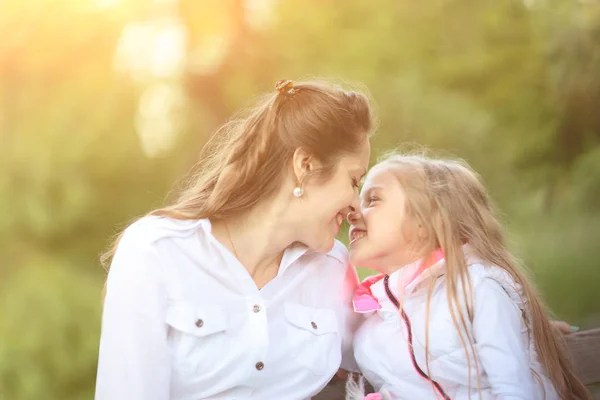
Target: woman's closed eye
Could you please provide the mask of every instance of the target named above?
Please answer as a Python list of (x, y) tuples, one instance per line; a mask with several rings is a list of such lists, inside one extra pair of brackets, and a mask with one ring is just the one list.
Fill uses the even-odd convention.
[(352, 182), (353, 188), (358, 189), (360, 188), (360, 184), (359, 179), (355, 178), (352, 178)]

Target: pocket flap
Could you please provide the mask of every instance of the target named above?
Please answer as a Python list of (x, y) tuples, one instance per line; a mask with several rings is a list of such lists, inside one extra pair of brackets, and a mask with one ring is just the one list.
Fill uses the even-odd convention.
[(297, 327), (310, 332), (316, 335), (320, 335), (338, 332), (337, 319), (334, 311), (329, 309), (312, 308), (295, 303), (285, 303), (285, 315), (288, 322)]
[(167, 309), (166, 323), (175, 329), (196, 336), (201, 337), (226, 330), (226, 316), (223, 308), (217, 306), (201, 307), (188, 303), (173, 303)]

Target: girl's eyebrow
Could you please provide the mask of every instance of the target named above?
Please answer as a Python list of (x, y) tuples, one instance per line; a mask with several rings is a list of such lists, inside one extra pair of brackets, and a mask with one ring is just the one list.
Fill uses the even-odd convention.
[(382, 186), (376, 185), (374, 186), (369, 186), (367, 190), (362, 192), (361, 195), (361, 201), (368, 197), (374, 190), (378, 190), (382, 189)]

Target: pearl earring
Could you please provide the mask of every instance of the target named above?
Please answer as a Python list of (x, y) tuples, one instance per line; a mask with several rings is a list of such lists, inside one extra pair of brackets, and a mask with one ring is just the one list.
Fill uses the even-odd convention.
[(303, 189), (300, 187), (295, 187), (293, 191), (293, 195), (298, 198), (302, 196), (303, 194)]

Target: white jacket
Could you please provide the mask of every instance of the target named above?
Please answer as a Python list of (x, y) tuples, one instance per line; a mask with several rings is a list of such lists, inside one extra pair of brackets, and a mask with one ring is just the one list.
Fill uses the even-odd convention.
[[(452, 319), (446, 294), (443, 259), (428, 269), (406, 287), (403, 297), (399, 292), (399, 281), (410, 266), (405, 267), (389, 276), (389, 286), (395, 297), (399, 298), (411, 325), (414, 354), (418, 367), (438, 383), (449, 398), (455, 400), (470, 399), (493, 400), (532, 400), (543, 399), (550, 400), (559, 398), (538, 360), (532, 335), (525, 320), (529, 312), (520, 288), (505, 270), (498, 267), (487, 266), (472, 257), (467, 257), (472, 288), (474, 315), (471, 323), (463, 306), (462, 312), (468, 327), (468, 332), (475, 341), (473, 355), (468, 345), (468, 357)], [(401, 315), (386, 293), (383, 279), (371, 278), (370, 293), (379, 306), (375, 312), (367, 312), (367, 317), (354, 338), (354, 353), (361, 371), (377, 391), (388, 390), (394, 400), (433, 399), (442, 398), (427, 379), (419, 374), (412, 361), (410, 353), (407, 327)], [(426, 362), (425, 343), (427, 285), (420, 285), (431, 274), (439, 275), (430, 301), (429, 322), (429, 367)], [(479, 397), (475, 359), (478, 365), (481, 397)], [(459, 285), (458, 290), (460, 300), (462, 291)], [(471, 381), (469, 386), (469, 370)]]

